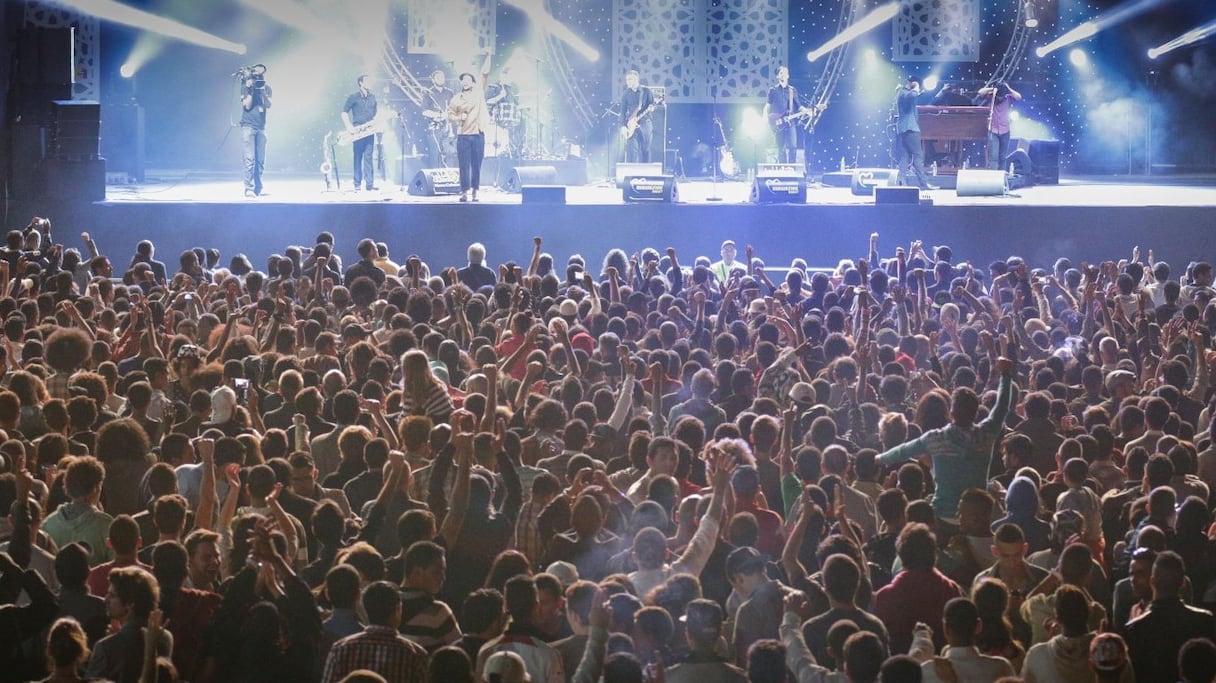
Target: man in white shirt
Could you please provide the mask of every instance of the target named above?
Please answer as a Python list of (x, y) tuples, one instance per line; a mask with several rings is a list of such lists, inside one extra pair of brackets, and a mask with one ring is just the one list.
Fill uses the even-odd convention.
[[(1008, 660), (1001, 657), (988, 656), (980, 653), (974, 643), (979, 623), (978, 609), (968, 598), (954, 598), (946, 604), (943, 615), (943, 626), (948, 646), (944, 648), (941, 655), (922, 664), (923, 683), (934, 683), (942, 681), (937, 672), (939, 666), (948, 661), (957, 681), (994, 681), (1006, 676), (1014, 676), (1015, 672)], [(946, 660), (939, 664), (938, 660)]]

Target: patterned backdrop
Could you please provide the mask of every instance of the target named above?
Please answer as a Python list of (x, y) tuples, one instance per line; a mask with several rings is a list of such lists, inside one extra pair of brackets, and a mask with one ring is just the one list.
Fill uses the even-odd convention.
[(894, 20), (892, 58), (893, 62), (978, 62), (980, 58), (980, 9), (978, 0), (901, 0), (899, 10)]
[(477, 44), (464, 46), (469, 55), (494, 50), (496, 30), (497, 0), (407, 0), (407, 52), (414, 54), (435, 54), (442, 46), (450, 49), (452, 40), (462, 40), (471, 33)]
[(706, 103), (716, 99), (723, 103), (761, 100), (775, 76), (776, 67), (788, 62), (788, 0), (712, 0), (708, 3), (691, 0), (613, 0), (613, 92), (623, 90), (624, 71), (637, 68), (644, 84), (664, 87), (671, 103)]

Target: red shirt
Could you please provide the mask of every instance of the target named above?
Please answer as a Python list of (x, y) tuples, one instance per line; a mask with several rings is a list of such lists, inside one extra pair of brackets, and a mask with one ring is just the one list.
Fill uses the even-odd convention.
[[(495, 351), (499, 359), (506, 359), (526, 342), (526, 335), (514, 334), (495, 346)], [(510, 376), (521, 381), (526, 377), (526, 364), (527, 353), (522, 353), (513, 365), (505, 369)]]
[(136, 566), (151, 573), (152, 567), (139, 562), (118, 564), (117, 561), (111, 561), (96, 566), (90, 570), (86, 583), (90, 593), (104, 599), (107, 595), (109, 587), (109, 574), (111, 570), (131, 566)]
[(918, 621), (932, 627), (934, 635), (934, 644), (939, 650), (945, 642), (942, 630), (942, 617), (945, 604), (951, 599), (964, 596), (959, 585), (935, 569), (929, 570), (902, 570), (890, 583), (875, 594), (873, 613), (888, 627), (891, 652), (907, 653), (911, 644), (914, 626)]
[(758, 521), (759, 533), (757, 543), (757, 550), (771, 558), (779, 558), (784, 548), (783, 527), (782, 518), (772, 511), (758, 506), (755, 500), (750, 501), (736, 500), (736, 512), (748, 512), (754, 515)]

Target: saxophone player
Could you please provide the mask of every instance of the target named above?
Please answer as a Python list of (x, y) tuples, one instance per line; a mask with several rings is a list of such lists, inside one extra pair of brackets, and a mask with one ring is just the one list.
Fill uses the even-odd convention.
[[(348, 132), (375, 119), (377, 112), (377, 102), (375, 96), (368, 87), (369, 75), (359, 75), (357, 82), (358, 90), (347, 97), (341, 116), (342, 120)], [(372, 158), (376, 132), (370, 130), (366, 135), (353, 141), (353, 167), (354, 189), (358, 191), (361, 185), (368, 191), (379, 189), (374, 185), (375, 177)]]

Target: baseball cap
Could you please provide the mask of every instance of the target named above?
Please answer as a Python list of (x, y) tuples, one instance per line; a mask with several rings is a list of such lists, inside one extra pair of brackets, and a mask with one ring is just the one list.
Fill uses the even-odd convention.
[(576, 302), (570, 299), (564, 299), (559, 305), (559, 314), (564, 317), (574, 317), (578, 315), (578, 306)]
[(767, 312), (765, 301), (762, 299), (758, 298), (751, 301), (748, 307), (749, 314), (754, 315), (762, 314)]
[(557, 561), (552, 563), (546, 568), (545, 573), (552, 575), (558, 579), (564, 588), (568, 587), (575, 582), (579, 580), (579, 573), (577, 568), (574, 564), (564, 561)]
[(686, 632), (698, 639), (704, 641), (716, 639), (720, 634), (724, 618), (722, 609), (716, 602), (706, 599), (696, 599), (689, 602), (680, 621), (685, 624)]
[(751, 574), (763, 569), (766, 563), (763, 557), (757, 549), (747, 546), (741, 546), (730, 552), (726, 560), (725, 571), (727, 578), (740, 574)]
[(201, 352), (198, 346), (191, 344), (185, 344), (178, 348), (176, 356), (178, 358), (188, 358), (201, 359)]
[(484, 678), (489, 681), (492, 676), (497, 675), (502, 683), (527, 683), (531, 680), (523, 660), (518, 654), (510, 651), (499, 651), (489, 656), (484, 665)]
[(1125, 667), (1128, 661), (1127, 646), (1122, 637), (1113, 633), (1103, 633), (1094, 637), (1090, 645), (1090, 651), (1089, 658), (1095, 670), (1108, 672), (1118, 671)]
[(811, 384), (804, 382), (797, 382), (790, 390), (788, 395), (791, 400), (802, 403), (812, 403), (816, 397), (815, 391)]
[(342, 338), (355, 337), (362, 339), (366, 338), (368, 335), (368, 331), (356, 323), (348, 323), (342, 330)]
[(1136, 379), (1134, 374), (1126, 370), (1119, 369), (1108, 374), (1105, 380), (1105, 385), (1108, 391), (1112, 391), (1121, 384), (1127, 383), (1134, 384)]
[(727, 246), (734, 247), (736, 246), (734, 240), (728, 239), (723, 241), (720, 248), (726, 248)]

